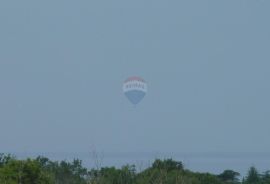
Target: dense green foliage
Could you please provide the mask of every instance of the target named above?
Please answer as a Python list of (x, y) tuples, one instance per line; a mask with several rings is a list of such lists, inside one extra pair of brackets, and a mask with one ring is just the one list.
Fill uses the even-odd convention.
[(270, 171), (260, 174), (255, 167), (251, 167), (247, 176), (240, 182), (239, 180), (240, 174), (231, 170), (226, 170), (222, 173), (218, 175), (207, 173), (196, 173), (185, 169), (182, 163), (171, 159), (163, 160), (156, 160), (152, 165), (152, 166), (138, 173), (134, 165), (127, 165), (120, 168), (110, 167), (106, 167), (98, 169), (93, 169), (89, 170), (83, 167), (81, 160), (73, 160), (73, 162), (61, 161), (62, 162), (52, 161), (47, 158), (41, 157), (34, 159), (19, 160), (9, 155), (0, 154), (0, 184), (270, 184)]

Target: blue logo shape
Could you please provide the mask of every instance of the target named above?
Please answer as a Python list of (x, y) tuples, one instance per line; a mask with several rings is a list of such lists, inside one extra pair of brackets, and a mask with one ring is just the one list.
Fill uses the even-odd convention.
[(143, 78), (137, 77), (130, 77), (124, 82), (123, 87), (123, 91), (126, 96), (131, 103), (135, 105), (136, 105), (143, 99), (147, 92), (147, 85)]

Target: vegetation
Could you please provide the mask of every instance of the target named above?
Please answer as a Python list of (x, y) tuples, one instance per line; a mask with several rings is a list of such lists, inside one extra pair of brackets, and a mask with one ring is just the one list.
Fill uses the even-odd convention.
[(82, 162), (79, 160), (74, 160), (71, 162), (63, 161), (59, 162), (50, 160), (44, 157), (38, 157), (34, 159), (19, 160), (9, 155), (0, 154), (0, 184), (270, 184), (270, 171), (260, 174), (255, 167), (251, 167), (247, 176), (241, 181), (239, 181), (240, 174), (231, 170), (226, 170), (222, 173), (218, 175), (207, 173), (198, 173), (185, 169), (182, 163), (171, 159), (161, 160), (156, 160), (152, 165), (152, 166), (138, 173), (134, 165), (126, 165), (121, 168), (109, 167), (100, 168), (88, 170), (82, 166)]

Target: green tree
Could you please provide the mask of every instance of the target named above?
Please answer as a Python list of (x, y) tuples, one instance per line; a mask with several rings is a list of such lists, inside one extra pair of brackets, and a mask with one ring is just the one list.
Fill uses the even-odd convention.
[(248, 172), (248, 175), (245, 181), (247, 184), (258, 184), (260, 182), (260, 178), (259, 173), (255, 167), (251, 167)]
[(181, 163), (183, 162), (178, 162), (171, 159), (166, 159), (162, 161), (163, 160), (158, 159), (156, 160), (155, 161), (152, 166), (152, 168), (156, 168), (161, 169), (168, 171), (175, 170), (183, 170), (184, 168), (183, 164)]
[(41, 166), (37, 161), (29, 159), (25, 160), (21, 160), (11, 159), (3, 165), (0, 169), (0, 179), (1, 183), (8, 184), (14, 184), (12, 183), (21, 184), (36, 184), (34, 183), (41, 184), (48, 184), (52, 181), (50, 177), (42, 170)]
[(239, 177), (240, 175), (239, 173), (232, 170), (225, 170), (224, 172), (219, 175), (218, 174), (218, 179), (219, 177), (222, 181), (227, 182), (235, 183), (239, 181)]
[(265, 184), (270, 184), (270, 171), (266, 171), (262, 176), (262, 183)]

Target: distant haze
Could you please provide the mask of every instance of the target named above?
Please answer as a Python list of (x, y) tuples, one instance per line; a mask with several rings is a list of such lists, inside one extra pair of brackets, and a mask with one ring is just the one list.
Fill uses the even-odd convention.
[[(30, 0), (20, 1), (5, 1), (0, 1), (0, 152), (89, 152), (94, 149), (105, 152), (209, 152), (270, 152), (270, 84), (270, 51), (270, 1), (254, 0), (167, 0), (121, 0), (109, 1), (101, 0), (81, 1), (63, 0), (55, 1), (51, 0), (41, 1)], [(145, 79), (148, 85), (148, 92), (144, 99), (135, 107), (127, 100), (122, 90), (123, 82), (130, 76), (139, 76)]]

